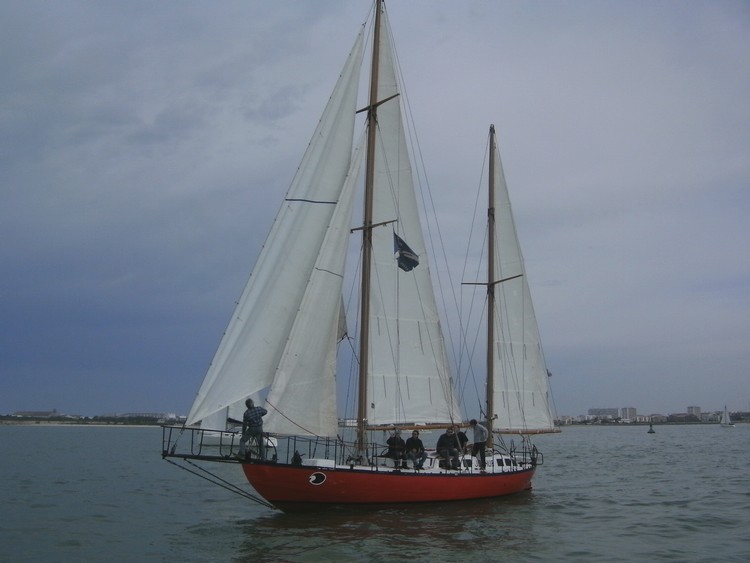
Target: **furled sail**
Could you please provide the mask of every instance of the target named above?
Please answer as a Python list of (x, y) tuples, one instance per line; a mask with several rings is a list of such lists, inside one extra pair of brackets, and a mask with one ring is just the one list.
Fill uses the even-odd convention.
[(187, 424), (193, 424), (271, 385), (295, 322), (295, 318), (307, 290), (307, 283), (314, 268), (348, 173), (351, 161), (357, 92), (364, 34), (364, 27), (357, 39), (276, 219), (188, 416)]
[[(367, 421), (370, 425), (430, 422), (448, 423), (461, 419), (460, 409), (454, 397), (448, 358), (440, 326), (420, 220), (399, 100), (396, 96), (377, 107), (377, 135), (374, 188), (373, 224), (393, 222), (374, 229), (372, 234), (373, 262), (372, 288), (370, 302), (370, 342)], [(389, 33), (381, 33), (378, 100), (386, 100), (398, 94), (395, 58)], [(409, 250), (419, 257), (419, 265), (408, 271), (400, 268), (397, 255), (394, 251), (394, 234), (408, 243)]]
[(493, 320), (495, 340), (494, 395), (494, 409), (497, 419), (492, 423), (495, 430), (517, 432), (534, 431), (541, 432), (554, 430), (554, 412), (548, 379), (548, 375), (524, 264), (498, 149), (495, 147), (495, 166), (494, 170), (496, 241), (495, 246), (495, 280), (506, 280), (495, 285), (496, 304), (498, 313)]

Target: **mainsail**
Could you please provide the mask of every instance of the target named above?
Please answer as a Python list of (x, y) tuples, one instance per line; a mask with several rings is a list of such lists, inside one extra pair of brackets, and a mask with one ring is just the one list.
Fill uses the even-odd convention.
[[(370, 296), (370, 341), (367, 418), (369, 425), (429, 422), (448, 423), (461, 419), (461, 413), (453, 394), (449, 363), (441, 330), (422, 230), (399, 100), (396, 96), (399, 92), (391, 37), (384, 33), (380, 42), (377, 100), (387, 100), (377, 108), (377, 124), (373, 211), (372, 224), (392, 222), (384, 226), (374, 228), (372, 234), (372, 290)], [(418, 266), (407, 272), (399, 268), (394, 249), (394, 231), (420, 257)]]

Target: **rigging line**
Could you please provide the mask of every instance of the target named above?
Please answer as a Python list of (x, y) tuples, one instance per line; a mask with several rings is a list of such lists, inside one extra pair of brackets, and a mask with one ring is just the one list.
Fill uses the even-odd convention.
[(265, 402), (275, 410), (281, 416), (289, 422), (303, 431), (311, 435), (318, 437), (315, 433), (310, 431), (306, 428), (302, 426), (287, 416), (279, 409), (272, 403), (266, 398)]
[[(470, 284), (475, 286), (468, 298), (469, 302), (468, 313), (465, 319), (463, 309), (461, 311), (461, 329), (462, 345), (460, 353), (460, 362), (462, 362), (465, 354), (467, 363), (466, 372), (466, 378), (473, 381), (476, 394), (480, 395), (477, 385), (477, 376), (475, 372), (473, 359), (480, 340), (480, 335), (482, 326), (481, 319), (485, 317), (484, 312), (487, 306), (488, 297), (486, 290), (481, 301), (482, 306), (478, 312), (479, 319), (476, 323), (476, 331), (471, 349), (469, 345), (469, 332), (475, 312), (475, 304), (478, 300), (479, 286), (487, 284), (481, 283), (475, 284)], [(486, 256), (485, 249), (488, 237), (488, 223), (484, 221), (484, 234), (481, 238), (482, 244), (479, 250), (474, 279), (479, 279)], [(483, 173), (480, 178), (480, 185), (478, 189), (471, 229), (473, 233), (475, 227), (481, 184), (484, 178)], [(465, 277), (468, 266), (468, 259), (471, 242), (468, 243), (462, 278)], [(487, 155), (485, 152), (485, 164)], [(474, 238), (471, 234), (470, 239)]]
[[(390, 332), (390, 327), (386, 316), (385, 329), (388, 335), (388, 342), (396, 369), (395, 379), (396, 381), (396, 397), (394, 398), (396, 402), (395, 408), (398, 413), (405, 417), (405, 408), (403, 402), (403, 394), (401, 390), (400, 369), (400, 349), (397, 345), (394, 351), (393, 339)], [(396, 222), (400, 219), (398, 191), (391, 174), (386, 175), (396, 217)], [(379, 120), (375, 125), (380, 133), (377, 137), (381, 147), (381, 156), (385, 162), (385, 169), (390, 172), (391, 168), (388, 159), (388, 153), (383, 143), (383, 135), (381, 130)], [(399, 340), (399, 332), (400, 326), (398, 322), (398, 315), (396, 315), (397, 324), (396, 325), (396, 339)], [(396, 306), (398, 310), (398, 295), (399, 297), (398, 285), (401, 281), (397, 271), (397, 304)], [(379, 223), (373, 226), (383, 225), (394, 221)], [(383, 283), (376, 284), (382, 292)], [(375, 268), (375, 273), (379, 280), (378, 268)], [(369, 378), (372, 383), (374, 384), (373, 378)], [(396, 229), (392, 229), (394, 233)], [(381, 301), (383, 297), (381, 293)]]
[(269, 508), (275, 509), (276, 507), (261, 498), (251, 494), (241, 489), (235, 485), (224, 480), (203, 468), (187, 460), (183, 460), (202, 472), (212, 476), (209, 477), (189, 468), (175, 462), (165, 457), (165, 461), (183, 470), (231, 492), (239, 495), (257, 503), (265, 506)]
[[(415, 166), (414, 170), (419, 188), (424, 214), (427, 221), (426, 226), (432, 254), (436, 259), (436, 268), (435, 273), (445, 318), (448, 337), (454, 357), (460, 359), (460, 349), (457, 353), (452, 324), (448, 322), (447, 314), (448, 308), (446, 301), (443, 277), (437, 271), (438, 262), (437, 261), (438, 253), (432, 231), (433, 225), (437, 232), (438, 247), (442, 250), (442, 263), (448, 279), (448, 289), (453, 298), (453, 305), (460, 319), (460, 307), (446, 253), (446, 247), (440, 226), (437, 220), (437, 214), (423, 155), (416, 129), (406, 86), (406, 82), (402, 72), (397, 50), (392, 35), (392, 30), (388, 27), (391, 32), (391, 42), (394, 60), (403, 96), (403, 103), (405, 112), (404, 121), (409, 137), (410, 145), (413, 149), (412, 153), (415, 163), (419, 162), (420, 166)], [(460, 382), (461, 374), (457, 364), (456, 377), (456, 383)], [(428, 208), (432, 211), (432, 222), (427, 213)], [(459, 339), (459, 349), (462, 344)], [(424, 184), (421, 180), (424, 175)], [(426, 205), (429, 200), (430, 206)]]
[[(488, 168), (487, 163), (490, 145), (488, 132), (488, 138), (485, 144), (485, 151), (478, 180), (470, 230), (464, 255), (464, 262), (460, 278), (465, 279), (467, 273), (471, 246), (474, 238), (474, 233), (477, 223), (477, 218), (480, 201), (480, 196), (483, 191), (483, 185), (485, 178), (485, 172)], [(479, 274), (483, 262), (484, 250), (486, 243), (488, 227), (487, 221), (483, 221), (484, 229), (484, 235), (482, 238), (482, 244), (479, 250), (479, 258), (476, 271), (473, 279), (479, 279)], [(465, 323), (461, 323), (462, 328), (470, 324), (472, 315), (474, 298), (470, 299), (468, 317)], [(462, 306), (459, 312), (459, 318), (464, 319)], [(478, 289), (475, 289), (474, 294), (475, 296)], [(464, 337), (466, 332), (462, 330)], [(463, 305), (463, 299), (460, 304)]]
[[(477, 348), (479, 344), (482, 331), (482, 327), (480, 323), (477, 323), (471, 350), (469, 350), (468, 343), (468, 335), (465, 331), (464, 336), (467, 340), (465, 344), (468, 363), (468, 375), (471, 374), (471, 380), (474, 384), (474, 389), (478, 400), (481, 405), (480, 390), (477, 384), (477, 375), (474, 371), (473, 359), (475, 356)], [(482, 310), (480, 312), (480, 317), (483, 316), (487, 306), (487, 299), (485, 294)], [(467, 377), (463, 387), (462, 388), (462, 393), (468, 383), (469, 378)], [(468, 333), (468, 325), (466, 330)]]
[(353, 282), (349, 288), (349, 295), (346, 310), (348, 311), (355, 310), (355, 316), (353, 325), (355, 333), (354, 338), (350, 338), (350, 345), (351, 353), (347, 378), (347, 390), (343, 413), (345, 418), (352, 418), (356, 416), (357, 389), (358, 379), (354, 375), (359, 362), (358, 351), (356, 347), (355, 339), (359, 337), (359, 332), (360, 304), (357, 298), (357, 287), (356, 280), (360, 278), (360, 272), (362, 268), (362, 253), (361, 246), (356, 266), (352, 275)]
[[(406, 90), (405, 84), (394, 42), (392, 38), (392, 31), (389, 26), (385, 27), (391, 32), (391, 45), (397, 73), (399, 77), (400, 90), (402, 91), (404, 102), (403, 122), (409, 135), (409, 139), (414, 150), (412, 156), (416, 158), (419, 154), (422, 164), (422, 170), (418, 167), (411, 168), (411, 162), (405, 162), (409, 166), (409, 170), (415, 174), (421, 197), (423, 212), (431, 208), (433, 216), (436, 216), (434, 201), (430, 192), (420, 146), (417, 138)], [(440, 376), (443, 398), (453, 414), (449, 417), (454, 418), (453, 407), (456, 401), (452, 400), (453, 395), (450, 372), (450, 360), (446, 357), (441, 357), (440, 361), (449, 372), (442, 371)], [(445, 245), (437, 221), (430, 221), (429, 216), (425, 213), (427, 233), (433, 256), (437, 257), (438, 253), (435, 248), (435, 239), (432, 235), (432, 226), (434, 222), (438, 232), (437, 238), (443, 250), (443, 257), (451, 288), (452, 282), (449, 268), (447, 268), (447, 258), (445, 252)], [(443, 308), (447, 312), (446, 300), (441, 276), (437, 275), (437, 270), (435, 270), (440, 291)], [(432, 338), (430, 327), (426, 325), (427, 333), (433, 358), (438, 358)], [(453, 351), (455, 351), (455, 343), (451, 326), (446, 317), (446, 326)], [(391, 194), (395, 202), (399, 202), (395, 196), (397, 192), (393, 184), (393, 179), (389, 176)], [(455, 290), (453, 290), (454, 305), (458, 308)], [(428, 255), (425, 259), (424, 267), (429, 270)], [(424, 306), (420, 297), (420, 304), (424, 314)], [(456, 382), (460, 381), (460, 374), (456, 374)], [(386, 159), (387, 166), (387, 152), (383, 150), (383, 155)], [(422, 173), (424, 174), (424, 185), (422, 181)], [(422, 189), (423, 185), (427, 186), (426, 190)], [(429, 199), (431, 207), (426, 204)], [(438, 325), (441, 323), (438, 315)], [(444, 337), (439, 340), (444, 343)]]
[(281, 416), (289, 422), (300, 429), (308, 434), (317, 438), (327, 438), (327, 437), (319, 435), (302, 426), (287, 416), (285, 414), (266, 398), (265, 402), (275, 410)]
[[(455, 420), (455, 414), (452, 407), (454, 402), (451, 398), (452, 394), (452, 390), (450, 382), (450, 374), (446, 374), (447, 366), (443, 365), (443, 369), (438, 372), (443, 399), (448, 407), (450, 420), (453, 424)], [(437, 365), (438, 352), (435, 347), (435, 340), (432, 334), (430, 323), (425, 322), (424, 327), (427, 332), (427, 341), (433, 358)], [(420, 287), (416, 280), (412, 280), (415, 286), (417, 293), (417, 300), (424, 315), (425, 312), (424, 303), (420, 290)], [(388, 323), (386, 323), (386, 329), (389, 335), (388, 341), (391, 347), (391, 351), (392, 355), (400, 360), (400, 356), (393, 350), (392, 338), (390, 338), (390, 328)], [(394, 262), (393, 268), (396, 269), (397, 281), (399, 285), (401, 277)], [(400, 388), (401, 384), (399, 379), (397, 384), (402, 403), (403, 401), (403, 395)], [(382, 288), (382, 284), (379, 283), (377, 287)], [(400, 325), (397, 322), (397, 332)], [(440, 358), (441, 363), (446, 358)], [(397, 352), (400, 348), (397, 345)], [(423, 265), (427, 268), (427, 263)], [(397, 339), (400, 338), (397, 333)], [(415, 276), (419, 274), (411, 274)], [(424, 316), (426, 321), (426, 314)]]
[[(508, 382), (506, 378), (506, 392), (510, 395), (507, 400), (510, 402), (515, 399), (516, 405), (520, 414), (520, 422), (523, 427), (527, 426), (525, 411), (525, 383), (523, 371), (519, 372), (519, 367), (516, 358), (516, 351), (514, 345), (513, 333), (510, 320), (506, 314), (499, 321), (499, 335), (502, 337), (505, 344), (502, 348), (508, 350), (509, 354), (504, 357), (508, 360), (507, 369), (507, 377), (512, 382), (513, 390), (507, 388)], [(501, 310), (508, 311), (508, 296), (506, 290), (508, 286), (499, 286), (500, 292)], [(521, 360), (521, 369), (525, 370), (525, 349), (519, 351), (522, 355)], [(525, 315), (521, 314), (523, 319), (520, 331), (522, 335), (525, 334)], [(508, 424), (514, 426), (509, 417)], [(525, 296), (525, 290), (522, 283), (522, 291)], [(523, 336), (521, 340), (523, 343)]]
[[(445, 373), (450, 367), (444, 363), (448, 358), (441, 357), (439, 362), (443, 363), (443, 369), (439, 374), (439, 378), (441, 385), (443, 398), (450, 411), (449, 418), (454, 422), (455, 414), (452, 407), (454, 405), (450, 373)], [(398, 191), (394, 185), (392, 176), (388, 175), (390, 191), (397, 217), (401, 218), (398, 211), (399, 206)], [(425, 327), (432, 356), (437, 362), (438, 354), (435, 348), (433, 337), (429, 323), (425, 323)], [(414, 281), (418, 294), (418, 301), (425, 319), (427, 319), (425, 312), (422, 296), (419, 292), (420, 286)], [(394, 351), (388, 323), (385, 324), (389, 334), (388, 340), (391, 347), (391, 351), (392, 357), (401, 359)], [(381, 152), (386, 164), (386, 169), (390, 171), (390, 167), (387, 157), (387, 152), (383, 146)], [(429, 256), (425, 256), (423, 268), (429, 271)], [(397, 384), (399, 395), (402, 396), (400, 388), (401, 384), (397, 377)], [(378, 137), (380, 143), (384, 142), (382, 132)], [(400, 280), (400, 276), (397, 271), (397, 280)], [(375, 125), (380, 129), (380, 122)], [(382, 287), (380, 283), (378, 286)], [(403, 403), (401, 407), (403, 410)]]
[[(485, 145), (485, 151), (477, 186), (476, 195), (469, 239), (467, 243), (464, 266), (462, 272), (462, 279), (466, 276), (468, 268), (468, 260), (476, 226), (481, 194), (482, 194), (490, 146), (489, 137)], [(474, 355), (479, 342), (481, 327), (481, 322), (477, 322), (477, 331), (474, 338), (474, 345), (470, 353), (467, 340), (466, 347), (468, 366), (468, 371), (474, 383), (475, 391), (479, 399), (479, 390), (477, 386), (477, 377), (474, 371)], [(488, 241), (488, 232), (489, 228), (488, 221), (481, 222), (484, 226), (484, 234), (481, 238), (482, 243), (479, 252), (479, 257), (473, 279), (479, 279), (480, 273), (486, 257), (485, 249)], [(468, 316), (465, 323), (462, 323), (463, 337), (468, 339), (468, 332), (475, 311), (474, 304), (477, 300), (477, 293), (480, 287), (475, 287), (469, 300)], [(488, 297), (486, 291), (478, 317), (483, 319), (487, 304)], [(488, 318), (486, 322), (492, 322)], [(493, 345), (491, 342), (486, 345)]]
[[(399, 369), (400, 367), (398, 351), (398, 345), (394, 348), (393, 339), (391, 333), (389, 320), (387, 314), (384, 317), (385, 330), (388, 336), (387, 340), (395, 369), (394, 377), (396, 385), (396, 403), (395, 407), (398, 414), (404, 416), (405, 412), (402, 399), (400, 406), (398, 403), (402, 396), (400, 385)], [(377, 281), (376, 286), (380, 296), (381, 302), (386, 303), (382, 291), (384, 285), (381, 281), (379, 275), (379, 268), (375, 267), (373, 270)], [(375, 382), (372, 376), (375, 370), (373, 369), (368, 378), (368, 383), (373, 393), (375, 388)], [(368, 361), (374, 366), (374, 357), (370, 354)], [(396, 328), (398, 331), (398, 315), (395, 315), (396, 321)], [(372, 402), (371, 398), (374, 397), (374, 392), (368, 400)], [(375, 125), (379, 128), (379, 123)], [(382, 138), (381, 134), (378, 138)]]

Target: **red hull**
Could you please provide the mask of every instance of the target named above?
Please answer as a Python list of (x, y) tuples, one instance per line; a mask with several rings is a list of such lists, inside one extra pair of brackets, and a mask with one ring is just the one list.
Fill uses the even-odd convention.
[(530, 489), (535, 468), (510, 473), (482, 474), (470, 474), (454, 472), (438, 473), (420, 473), (387, 471), (367, 471), (343, 468), (337, 469), (323, 469), (314, 467), (273, 464), (243, 463), (243, 469), (249, 482), (261, 496), (278, 507), (291, 506), (318, 505), (415, 503), (490, 498), (513, 494)]

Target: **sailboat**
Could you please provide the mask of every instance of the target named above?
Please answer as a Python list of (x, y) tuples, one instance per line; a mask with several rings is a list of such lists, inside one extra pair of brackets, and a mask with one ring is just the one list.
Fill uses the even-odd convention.
[(729, 428), (734, 427), (734, 425), (731, 421), (727, 406), (725, 404), (724, 409), (720, 421), (721, 427), (725, 428)]
[[(493, 128), (490, 132), (487, 281), (481, 283), (487, 291), (487, 379), (483, 421), (489, 431), (485, 466), (464, 450), (456, 469), (429, 446), (423, 466), (389, 465), (382, 436), (397, 429), (447, 429), (465, 424), (434, 294), (403, 123), (395, 52), (383, 0), (374, 2), (372, 33), (363, 25), (208, 370), (183, 427), (164, 427), (162, 455), (168, 461), (238, 463), (256, 494), (244, 494), (252, 500), (282, 510), (445, 501), (498, 497), (528, 490), (543, 456), (529, 439), (532, 434), (557, 431), (545, 362)], [(337, 414), (337, 350), (348, 332), (343, 293), (349, 236), (361, 237), (358, 325), (356, 411), (352, 428), (340, 426)], [(203, 448), (201, 434), (209, 431), (211, 417), (237, 416), (249, 396), (268, 411), (263, 421), (267, 439), (273, 439), (273, 446), (236, 460), (234, 443), (210, 452)], [(366, 34), (372, 38), (369, 98), (364, 109), (357, 109), (357, 90)], [(353, 205), (364, 159), (363, 219), (353, 225)], [(365, 131), (355, 144), (355, 121), (358, 113), (366, 115)], [(226, 487), (226, 481), (207, 470), (200, 475)], [(503, 434), (516, 435), (521, 444), (506, 444)]]

